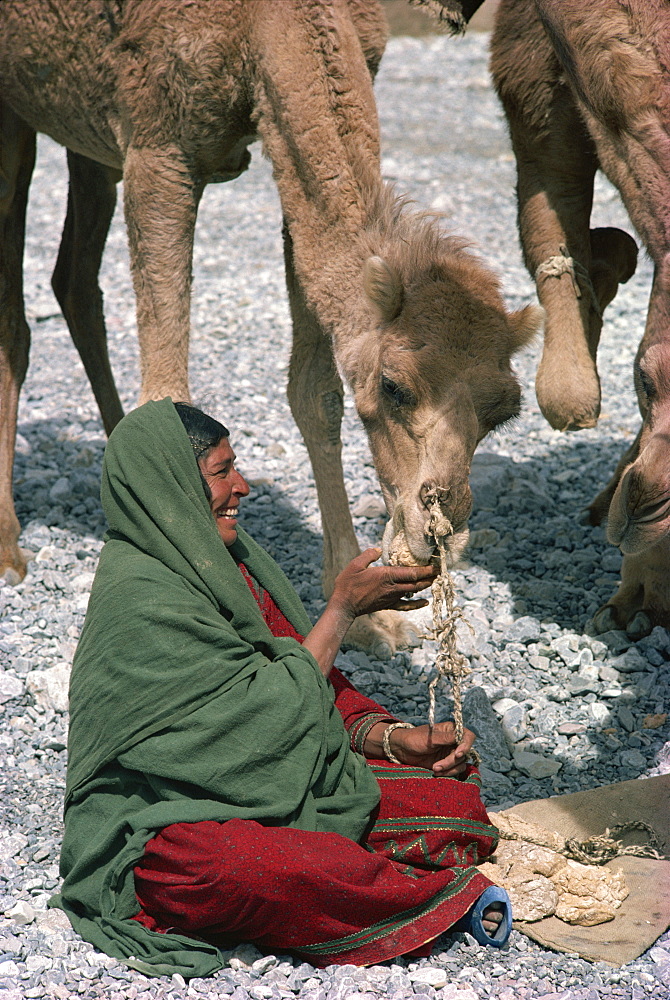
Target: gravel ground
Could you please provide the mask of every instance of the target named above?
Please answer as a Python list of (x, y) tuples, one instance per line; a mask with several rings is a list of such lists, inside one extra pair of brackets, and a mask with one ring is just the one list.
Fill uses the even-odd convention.
[[(105, 438), (94, 401), (49, 285), (65, 205), (66, 181), (63, 150), (42, 139), (30, 204), (26, 270), (26, 303), (34, 338), (32, 364), (22, 397), (16, 475), (17, 511), (24, 527), (23, 544), (36, 554), (24, 584), (0, 587), (0, 744), (5, 762), (0, 779), (0, 1000), (46, 997), (144, 998), (230, 995), (236, 1000), (293, 997), (327, 1000), (399, 997), (595, 1000), (613, 997), (667, 997), (670, 984), (670, 934), (637, 961), (620, 969), (546, 951), (515, 930), (505, 951), (482, 948), (466, 935), (443, 936), (432, 959), (359, 969), (350, 966), (319, 971), (283, 956), (267, 957), (246, 946), (231, 954), (229, 967), (210, 980), (145, 979), (76, 938), (61, 912), (45, 910), (48, 897), (57, 887), (67, 728), (67, 672), (82, 623), (104, 528), (97, 490)], [(670, 771), (669, 727), (645, 728), (645, 717), (668, 710), (670, 637), (660, 628), (633, 647), (621, 632), (593, 638), (587, 622), (616, 586), (621, 555), (606, 543), (603, 530), (581, 526), (578, 514), (602, 486), (639, 423), (632, 385), (632, 359), (643, 329), (651, 272), (646, 260), (608, 312), (600, 363), (605, 398), (599, 428), (568, 437), (551, 430), (539, 414), (532, 388), (539, 347), (528, 348), (516, 364), (526, 392), (523, 414), (510, 428), (483, 443), (473, 471), (475, 504), (470, 562), (455, 573), (458, 595), (476, 630), (461, 642), (474, 670), (468, 679), (468, 705), (481, 730), (486, 802), (498, 806)], [(196, 238), (192, 362), (193, 398), (231, 425), (241, 467), (254, 485), (243, 515), (245, 527), (277, 557), (314, 615), (320, 611), (320, 521), (306, 454), (283, 393), (291, 333), (282, 275), (279, 205), (268, 165), (256, 151), (250, 172), (231, 185), (211, 186), (203, 198)], [(377, 83), (384, 147), (383, 173), (419, 202), (446, 213), (456, 231), (472, 238), (499, 271), (509, 304), (515, 308), (532, 299), (532, 288), (522, 266), (515, 227), (514, 168), (501, 113), (490, 87), (486, 64), (487, 36), (470, 35), (463, 39), (393, 39)], [(432, 650), (429, 641), (384, 663), (350, 651), (339, 660), (362, 690), (409, 719), (425, 720)], [(124, 404), (131, 408), (138, 392), (137, 346), (123, 222), (117, 212), (106, 252), (103, 277), (112, 360)], [(348, 399), (344, 427), (346, 475), (361, 542), (377, 542), (382, 528), (378, 491), (365, 437)], [(598, 183), (596, 224), (628, 225), (616, 194), (605, 182)]]

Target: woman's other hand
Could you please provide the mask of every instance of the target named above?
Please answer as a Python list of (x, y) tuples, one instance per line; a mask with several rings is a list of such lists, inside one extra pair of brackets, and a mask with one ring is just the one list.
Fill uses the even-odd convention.
[(331, 601), (353, 620), (358, 616), (382, 610), (409, 610), (426, 606), (428, 602), (424, 599), (415, 600), (407, 599), (431, 585), (437, 572), (434, 566), (375, 566), (371, 565), (381, 556), (381, 548), (369, 548), (352, 560), (336, 578)]
[[(465, 728), (462, 742), (457, 741), (454, 722), (445, 722), (434, 725), (432, 732), (427, 724), (410, 729), (394, 729), (390, 737), (390, 746), (393, 753), (401, 763), (433, 770), (436, 776), (459, 777), (465, 773), (467, 762), (467, 754), (474, 744), (475, 734)], [(382, 740), (383, 734), (389, 723), (379, 723), (371, 729), (366, 741), (365, 754), (370, 758), (385, 759)]]

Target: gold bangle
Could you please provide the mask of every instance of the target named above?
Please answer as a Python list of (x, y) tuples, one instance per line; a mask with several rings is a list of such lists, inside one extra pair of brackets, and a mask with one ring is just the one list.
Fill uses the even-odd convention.
[(410, 729), (415, 728), (414, 725), (406, 722), (394, 722), (385, 729), (382, 735), (382, 745), (385, 756), (390, 762), (398, 764), (403, 764), (393, 753), (390, 746), (390, 736), (393, 731), (397, 729)]

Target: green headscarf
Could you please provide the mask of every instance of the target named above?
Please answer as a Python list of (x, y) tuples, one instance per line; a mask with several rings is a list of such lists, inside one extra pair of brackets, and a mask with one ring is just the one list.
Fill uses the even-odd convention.
[(170, 399), (145, 404), (125, 417), (110, 436), (103, 467), (102, 502), (109, 525), (72, 671), (64, 839), (61, 861), (64, 888), (55, 902), (67, 912), (77, 930), (98, 947), (147, 972), (204, 976), (221, 966), (221, 955), (214, 946), (175, 934), (154, 934), (130, 919), (139, 909), (134, 892), (133, 867), (153, 834), (170, 823), (239, 818), (315, 831), (335, 832), (357, 841), (362, 838), (379, 797), (378, 785), (363, 759), (352, 753), (328, 683), (311, 654), (293, 639), (273, 637), (236, 563), (242, 561), (302, 635), (312, 627), (298, 597), (277, 564), (240, 528), (235, 546), (225, 548), (210, 512), (191, 445)]

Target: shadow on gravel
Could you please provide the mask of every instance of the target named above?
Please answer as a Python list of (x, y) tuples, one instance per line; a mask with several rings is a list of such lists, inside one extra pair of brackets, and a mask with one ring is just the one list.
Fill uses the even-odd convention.
[[(100, 500), (100, 477), (106, 438), (99, 421), (86, 421), (84, 426), (66, 417), (59, 419), (21, 421), (14, 473), (14, 493), (16, 512), (23, 530), (28, 523), (38, 520), (48, 526), (66, 530), (83, 539), (92, 536), (101, 537), (106, 527)], [(305, 525), (305, 516), (279, 488), (263, 483), (253, 487), (243, 509), (243, 528), (272, 555), (291, 579), (303, 600), (309, 605), (322, 600), (320, 582), (322, 559), (322, 535)], [(304, 582), (301, 577), (308, 577), (314, 582)]]
[[(568, 438), (555, 447), (548, 445), (545, 456), (518, 462), (482, 449), (476, 453), (471, 478), (474, 498), (468, 563), (489, 572), (499, 582), (509, 585), (514, 611), (581, 632), (595, 610), (611, 596), (617, 584), (620, 553), (606, 541), (604, 528), (580, 524), (581, 512), (607, 481), (622, 451), (624, 440), (602, 436), (598, 442)], [(81, 423), (65, 418), (22, 422), (15, 464), (15, 504), (22, 527), (34, 520), (79, 534), (100, 536), (105, 528), (99, 497), (101, 464), (106, 440), (98, 420)], [(305, 523), (305, 513), (293, 504), (285, 489), (260, 481), (244, 505), (244, 528), (278, 560), (312, 610), (322, 602), (320, 585), (322, 533)], [(383, 532), (384, 518), (355, 520), (362, 544), (374, 544)]]
[(604, 437), (598, 442), (577, 442), (571, 447), (573, 439), (540, 457), (517, 462), (482, 450), (475, 458), (471, 480), (475, 504), (471, 518), (471, 544), (467, 554), (470, 564), (485, 569), (498, 580), (509, 585), (515, 612), (582, 632), (587, 621), (612, 593), (619, 579), (620, 552), (606, 541), (605, 526), (595, 527), (581, 522), (584, 510), (606, 484), (623, 450), (624, 440)]

